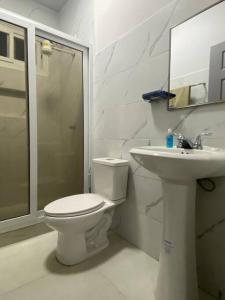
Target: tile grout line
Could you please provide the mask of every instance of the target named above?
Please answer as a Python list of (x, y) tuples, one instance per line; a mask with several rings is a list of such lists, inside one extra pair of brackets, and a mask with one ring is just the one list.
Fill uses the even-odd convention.
[(97, 269), (100, 274), (116, 289), (125, 299), (129, 300), (129, 298), (127, 298), (127, 297), (120, 289), (117, 285), (117, 284), (112, 281), (105, 273), (104, 275), (104, 272), (100, 270), (100, 267), (97, 268)]
[(20, 290), (19, 289), (24, 287), (36, 281), (38, 281), (44, 278), (49, 276), (50, 275), (52, 274), (46, 274), (44, 275), (43, 275), (39, 277), (32, 280), (28, 281), (25, 283), (24, 283), (19, 286), (8, 291), (3, 293), (0, 293), (0, 299), (3, 295), (4, 296), (16, 291), (16, 290)]

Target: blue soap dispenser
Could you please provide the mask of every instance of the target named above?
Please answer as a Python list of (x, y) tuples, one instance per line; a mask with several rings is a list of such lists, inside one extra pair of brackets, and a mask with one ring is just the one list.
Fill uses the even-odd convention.
[(171, 128), (169, 128), (168, 131), (168, 133), (166, 137), (166, 144), (167, 148), (173, 148), (173, 141), (174, 143), (173, 139), (174, 141), (173, 133)]

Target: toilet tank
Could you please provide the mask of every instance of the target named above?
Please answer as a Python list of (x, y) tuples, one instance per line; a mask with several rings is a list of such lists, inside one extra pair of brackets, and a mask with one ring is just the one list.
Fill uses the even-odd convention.
[(94, 186), (94, 193), (99, 194), (103, 196), (112, 201), (115, 201), (126, 198), (127, 189), (128, 169), (128, 161), (126, 160), (111, 158), (97, 158), (93, 160), (93, 164)]

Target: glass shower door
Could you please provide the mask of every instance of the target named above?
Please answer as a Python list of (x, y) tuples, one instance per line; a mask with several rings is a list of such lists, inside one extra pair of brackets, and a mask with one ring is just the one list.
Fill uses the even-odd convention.
[(51, 41), (36, 35), (36, 56), (37, 100), (37, 107), (38, 151), (38, 209), (42, 210), (46, 204), (59, 198), (74, 194), (83, 193), (84, 189), (84, 123), (83, 90), (83, 52), (73, 48)]
[(0, 20), (0, 142), (0, 221), (2, 221), (30, 214), (29, 193), (29, 128), (28, 124), (29, 118), (27, 83), (27, 31), (22, 27)]
[(89, 176), (90, 168), (90, 158), (89, 115), (90, 91), (89, 86), (91, 49), (63, 33), (7, 12), (0, 10), (0, 144), (0, 233), (14, 230), (43, 221), (43, 209), (46, 204), (59, 198), (79, 193), (88, 192), (90, 184)]

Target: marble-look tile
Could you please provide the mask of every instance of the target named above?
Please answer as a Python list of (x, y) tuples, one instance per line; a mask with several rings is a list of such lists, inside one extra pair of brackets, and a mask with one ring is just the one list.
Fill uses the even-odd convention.
[(0, 247), (4, 247), (5, 246), (14, 244), (28, 239), (34, 237), (39, 236), (46, 233), (53, 231), (43, 223), (42, 223), (35, 225), (26, 227), (26, 228), (21, 229), (5, 233), (0, 235)]
[[(197, 191), (197, 200), (196, 204), (197, 208), (197, 234), (199, 237), (203, 237), (205, 233), (210, 232), (210, 229), (214, 230), (218, 226), (223, 224), (223, 219), (225, 223), (225, 214), (224, 216), (225, 208), (225, 203), (224, 199), (225, 191), (225, 178), (221, 177), (212, 179), (216, 185), (216, 189), (210, 193), (203, 190), (199, 185)], [(207, 182), (204, 183), (207, 184)]]
[(159, 222), (153, 219), (148, 215), (139, 213), (135, 205), (129, 205), (129, 197), (126, 202), (118, 208), (117, 213), (117, 217), (120, 221), (117, 230), (119, 234), (130, 242), (144, 251), (152, 257), (158, 260), (162, 233), (162, 224)]
[(116, 299), (121, 300), (126, 300), (126, 297), (120, 293), (120, 291), (108, 280), (99, 272), (95, 270), (88, 270), (88, 272), (78, 273), (77, 272), (65, 274), (65, 272), (56, 274), (52, 274), (43, 278), (36, 280), (13, 291), (9, 293), (4, 295), (4, 300), (30, 300), (32, 294), (32, 300), (47, 299), (51, 299), (60, 300), (65, 299), (69, 300), (78, 299), (87, 300), (91, 299), (95, 300), (104, 299), (112, 300)]
[[(121, 149), (121, 157), (128, 160), (129, 162), (129, 164), (130, 172), (135, 175), (141, 175), (139, 176), (149, 177), (154, 179), (158, 179), (158, 176), (155, 175), (146, 169), (145, 169), (142, 167), (134, 160), (129, 152), (132, 148), (144, 146), (149, 146), (152, 144), (151, 143), (150, 139), (137, 139), (136, 136), (132, 139), (124, 140)], [(138, 135), (138, 134), (139, 133), (135, 134)]]
[[(98, 58), (98, 62), (105, 51), (109, 52), (109, 47), (111, 52), (110, 58), (107, 62), (106, 68), (102, 68), (104, 71), (104, 73), (97, 73), (99, 78), (106, 76), (114, 76), (118, 74), (127, 70), (131, 70), (137, 66), (141, 62), (144, 57), (149, 57), (152, 53), (161, 36), (164, 32), (171, 17), (178, 1), (174, 0), (175, 1), (168, 1), (168, 5), (161, 8), (158, 12), (154, 14), (148, 19), (139, 26), (135, 28), (135, 30), (128, 32), (128, 34), (121, 38), (105, 49), (97, 54)], [(98, 66), (96, 63), (96, 69)]]
[[(18, 271), (20, 277), (24, 278), (27, 274), (27, 267), (25, 263), (30, 264), (31, 262), (30, 258), (32, 257), (32, 261), (36, 261), (36, 265), (32, 263), (30, 267), (33, 273), (39, 272), (40, 268), (44, 268), (48, 269), (48, 273), (44, 274), (40, 277), (36, 277), (32, 276), (29, 281), (23, 282), (22, 280), (19, 285), (7, 291), (0, 296), (0, 300), (21, 300), (40, 299), (44, 300), (51, 299), (71, 299), (87, 300), (91, 299), (102, 300), (109, 300), (113, 299), (124, 300), (155, 300), (154, 295), (154, 290), (158, 272), (158, 262), (121, 238), (114, 234), (109, 236), (110, 240), (110, 245), (104, 251), (80, 264), (69, 267), (57, 264), (54, 253), (46, 254), (45, 261), (37, 252), (43, 252), (43, 244), (52, 244), (52, 234), (45, 234), (38, 237), (31, 238), (22, 249), (20, 243), (11, 246), (10, 255), (7, 261), (0, 251), (0, 256), (1, 264), (9, 265), (8, 260), (12, 259), (16, 264), (15, 268), (21, 266)], [(10, 269), (0, 275), (8, 274), (8, 282), (15, 281), (15, 274)], [(200, 291), (200, 300), (214, 300), (210, 297), (202, 291)], [(1, 283), (6, 282), (1, 275), (0, 280)], [(26, 262), (28, 249), (30, 253)], [(16, 252), (16, 258), (12, 254)], [(18, 279), (16, 278), (18, 284)]]
[[(137, 65), (140, 60), (145, 52), (145, 50), (148, 46), (150, 39), (149, 34), (141, 28), (139, 32), (135, 32), (135, 36), (131, 35), (126, 36), (126, 39), (122, 39), (112, 44), (109, 48), (110, 49), (109, 55), (108, 60), (104, 61), (106, 62), (105, 67), (101, 69), (103, 72), (96, 71), (99, 77), (96, 79), (104, 77), (110, 78), (121, 73), (134, 69), (132, 68)], [(100, 60), (102, 55), (105, 55), (101, 52), (97, 54), (98, 60)], [(96, 67), (98, 70), (98, 66), (96, 63)], [(131, 51), (127, 52), (127, 50), (128, 49)]]
[(11, 11), (21, 15), (25, 17), (44, 24), (54, 28), (59, 29), (59, 24), (58, 22), (59, 14), (55, 11), (51, 9), (32, 0), (31, 1), (23, 0), (18, 1), (20, 2), (13, 0), (1, 0), (0, 3), (0, 7)]
[(142, 62), (139, 63), (130, 75), (129, 78), (128, 84), (124, 86), (125, 91), (124, 98), (130, 100), (128, 101), (142, 100), (142, 94), (146, 92), (163, 88), (166, 82), (168, 77), (167, 73), (168, 67), (169, 55), (168, 51), (161, 54), (153, 57), (149, 56), (143, 58)]
[(93, 153), (93, 157), (110, 157), (121, 158), (121, 148), (124, 142), (123, 140), (113, 139), (96, 139), (94, 145)]
[(162, 139), (165, 146), (165, 141), (167, 133), (168, 128), (172, 128), (172, 129), (176, 128), (178, 123), (182, 123), (185, 118), (186, 118), (186, 114), (183, 112), (179, 113), (181, 114), (168, 113), (168, 116), (165, 117), (166, 107), (167, 109), (167, 103), (163, 102), (158, 102), (160, 103), (155, 103), (151, 105), (148, 116), (148, 121), (145, 127), (137, 134), (137, 138), (143, 138), (147, 136), (149, 137), (151, 141), (158, 142), (162, 145)]
[(208, 131), (212, 133), (212, 136), (209, 138), (216, 139), (223, 139), (225, 135), (224, 133), (225, 123), (223, 116), (224, 116), (225, 108), (225, 103), (220, 103), (222, 104), (218, 104), (210, 106), (201, 106), (194, 109), (191, 114), (190, 113), (186, 119), (178, 126), (178, 130), (179, 129), (189, 136), (194, 136), (200, 132), (204, 131), (204, 130)]
[[(97, 144), (99, 139), (115, 141), (115, 146), (111, 145), (113, 152), (130, 161), (130, 169), (129, 192), (132, 192), (125, 203), (117, 211), (116, 215), (120, 222), (118, 229), (121, 235), (154, 257), (158, 258), (162, 223), (162, 209), (158, 203), (158, 199), (156, 195), (160, 194), (158, 177), (138, 165), (129, 154), (130, 148), (143, 145), (165, 145), (165, 136), (169, 127), (191, 138), (204, 130), (211, 131), (213, 135), (202, 140), (205, 145), (225, 148), (225, 139), (224, 104), (187, 109), (168, 112), (166, 102), (153, 103), (152, 105), (145, 105), (141, 98), (142, 93), (156, 89), (167, 89), (168, 80), (169, 48), (169, 29), (176, 24), (183, 21), (204, 8), (217, 2), (213, 0), (205, 0), (195, 1), (180, 0), (178, 1), (168, 1), (168, 5), (162, 8), (148, 19), (98, 54), (95, 63), (96, 74), (94, 107), (95, 121), (95, 127), (94, 138)], [(219, 273), (215, 271), (215, 267), (219, 261), (223, 262), (223, 249), (224, 245), (221, 241), (223, 222), (225, 218), (223, 200), (224, 190), (223, 185), (224, 179), (216, 179), (217, 190), (212, 193), (206, 193), (199, 190), (197, 209), (197, 235), (203, 238), (198, 239), (201, 259), (199, 265), (199, 275), (204, 288), (208, 285), (213, 293), (224, 285), (223, 279), (225, 272), (222, 262)], [(143, 213), (148, 197), (150, 201), (148, 214)], [(204, 241), (216, 239), (212, 241), (217, 244), (218, 250)], [(103, 144), (98, 144), (103, 145), (104, 153), (110, 153), (109, 147)], [(206, 256), (208, 251), (215, 261)], [(204, 247), (210, 248), (202, 254)], [(153, 185), (154, 179), (157, 184)]]
[(204, 137), (203, 140), (203, 145), (211, 147), (213, 147), (225, 149), (225, 141), (222, 137), (222, 139), (220, 138)]
[[(98, 52), (99, 51), (104, 48), (111, 43), (112, 40), (117, 40), (119, 36), (119, 38), (123, 38), (124, 35), (129, 33), (133, 28), (142, 25), (154, 16), (155, 12), (162, 10), (172, 2), (174, 2), (170, 0), (146, 1), (139, 2), (139, 1), (132, 2), (128, 0), (125, 0), (124, 4), (122, 7), (119, 2), (114, 2), (115, 4), (110, 7), (110, 14), (106, 14), (108, 7), (108, 2), (101, 3), (103, 2), (100, 0), (96, 1), (96, 40)], [(117, 20), (115, 25), (115, 19)], [(112, 30), (108, 30), (109, 27)]]
[(75, 36), (77, 39), (87, 43), (94, 44), (94, 15), (93, 11), (94, 7), (94, 1), (86, 0), (80, 0), (76, 1), (72, 0), (67, 0), (65, 4), (59, 13), (59, 25), (61, 30), (72, 36)]
[[(127, 94), (129, 93), (130, 85), (131, 78), (131, 73), (129, 70), (118, 74), (118, 75), (111, 78), (105, 79), (101, 84), (97, 83), (95, 85), (95, 91), (96, 97), (95, 95), (96, 102), (94, 103), (96, 112), (101, 111), (101, 109), (107, 107), (107, 106), (114, 107), (121, 105), (137, 102), (137, 98), (136, 97), (134, 101), (134, 97), (128, 97)], [(111, 99), (115, 99), (112, 103)], [(138, 100), (141, 100), (140, 95)]]
[(220, 290), (224, 296), (225, 292), (225, 276), (224, 278), (225, 270), (225, 260), (224, 255), (225, 249), (225, 245), (223, 241), (223, 237), (225, 236), (225, 221), (217, 224), (213, 227), (203, 236), (197, 240), (197, 260), (199, 279), (199, 283), (200, 287), (209, 293), (213, 295), (218, 296)]
[[(51, 232), (38, 237), (33, 238), (0, 248), (0, 255), (1, 259), (0, 270), (1, 277), (0, 284), (0, 295), (17, 288), (22, 285), (32, 281), (36, 279), (40, 278), (45, 275), (49, 272), (45, 264), (47, 257), (55, 250), (57, 239), (57, 232)], [(62, 267), (54, 260), (54, 266), (56, 269)]]
[[(115, 157), (129, 160), (129, 168), (130, 172), (134, 174), (139, 176), (152, 178), (155, 179), (159, 179), (159, 177), (146, 169), (142, 167), (134, 160), (129, 152), (131, 148), (144, 146), (148, 146), (152, 144), (152, 140), (148, 139), (139, 139), (133, 138), (135, 139), (95, 139), (93, 154), (93, 157), (102, 157), (104, 156)], [(165, 139), (161, 142), (165, 144)], [(157, 139), (157, 144), (158, 146), (159, 142)]]
[(115, 45), (115, 43), (114, 42), (111, 46), (106, 48), (102, 51), (96, 54), (94, 58), (94, 68), (95, 74), (94, 79), (94, 83), (99, 82), (97, 81), (102, 81), (102, 78), (104, 78), (106, 71), (107, 73), (107, 68), (110, 64), (113, 57)]
[[(164, 53), (164, 52), (169, 50), (169, 42), (170, 28), (174, 27), (175, 26), (199, 12), (203, 10), (208, 6), (212, 5), (218, 2), (218, 0), (206, 0), (208, 1), (201, 0), (197, 2), (193, 0), (189, 1), (183, 0), (179, 0), (171, 3), (166, 7), (168, 13), (170, 6), (172, 10), (173, 11), (170, 11), (168, 18), (169, 19), (165, 19), (164, 26), (163, 30), (153, 50), (152, 55), (154, 56), (158, 54), (159, 53)], [(160, 13), (162, 12), (158, 13), (157, 12), (158, 19), (161, 20), (163, 16)]]
[(126, 296), (126, 299), (135, 300), (141, 300), (147, 299), (154, 300), (154, 290), (158, 265), (157, 261), (156, 261), (144, 253), (135, 248), (130, 247), (122, 249), (116, 256), (113, 256), (98, 267), (99, 271), (114, 284), (119, 291)]
[[(97, 54), (95, 65), (95, 71), (96, 75), (95, 79), (98, 83), (95, 99), (96, 99), (95, 104), (101, 107), (105, 105), (113, 105), (129, 103), (141, 98), (141, 94), (145, 91), (158, 88), (159, 80), (161, 81), (160, 86), (164, 86), (167, 80), (168, 58), (168, 51), (165, 53), (160, 52), (162, 60), (160, 56), (151, 58), (152, 53), (156, 46), (161, 35), (164, 31), (165, 24), (161, 20), (169, 21), (171, 14), (177, 1), (172, 1), (169, 5), (162, 9), (159, 14), (153, 16), (141, 26), (140, 26), (133, 32), (122, 39), (119, 40), (103, 51)], [(159, 53), (156, 50), (154, 56)], [(150, 71), (154, 69), (154, 73)], [(109, 100), (113, 98), (113, 102)]]
[(163, 203), (161, 180), (138, 176), (129, 176), (128, 191), (127, 208), (132, 207), (132, 206), (136, 207), (137, 212), (144, 215), (149, 216), (154, 220), (159, 221), (157, 222), (162, 222), (162, 201)]
[(133, 103), (133, 104), (117, 106), (112, 108), (106, 108), (102, 117), (95, 128), (95, 138), (100, 139), (130, 139), (145, 125), (147, 118), (147, 104), (139, 103)]
[(174, 26), (180, 23), (194, 15), (206, 9), (206, 8), (219, 2), (219, 0), (198, 0), (197, 2), (194, 0), (180, 0), (177, 5), (176, 10), (173, 17), (171, 21), (171, 26)]

